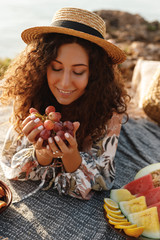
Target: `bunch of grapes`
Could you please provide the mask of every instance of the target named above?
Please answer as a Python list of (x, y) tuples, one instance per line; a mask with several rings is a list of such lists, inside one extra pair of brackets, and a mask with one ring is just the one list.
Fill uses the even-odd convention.
[(61, 139), (67, 143), (67, 142), (64, 135), (67, 132), (73, 136), (74, 135), (73, 133), (74, 127), (72, 122), (68, 121), (63, 121), (65, 122), (60, 121), (61, 117), (61, 115), (58, 111), (57, 113), (56, 110), (54, 106), (49, 106), (45, 109), (45, 113), (46, 114), (42, 115), (34, 108), (30, 108), (29, 113), (32, 114), (33, 114), (40, 119), (40, 122), (35, 126), (37, 127), (41, 125), (43, 125), (44, 128), (40, 133), (38, 137), (40, 137), (44, 140), (44, 144), (46, 145), (49, 137), (59, 136)]

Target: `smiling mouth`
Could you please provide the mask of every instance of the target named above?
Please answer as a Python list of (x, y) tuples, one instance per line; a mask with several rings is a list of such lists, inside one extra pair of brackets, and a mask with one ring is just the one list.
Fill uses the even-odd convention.
[(70, 94), (74, 92), (76, 90), (70, 90), (70, 91), (59, 89), (57, 88), (58, 91), (63, 94)]

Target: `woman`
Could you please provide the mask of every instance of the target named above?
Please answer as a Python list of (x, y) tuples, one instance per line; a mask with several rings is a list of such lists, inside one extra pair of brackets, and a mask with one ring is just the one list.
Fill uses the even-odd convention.
[[(27, 44), (26, 48), (9, 68), (5, 76), (5, 81), (1, 98), (2, 103), (8, 102), (8, 99), (13, 100), (14, 105), (13, 112), (12, 127), (6, 137), (2, 154), (3, 155), (1, 164), (7, 178), (11, 179), (24, 180), (30, 179), (35, 180), (42, 179), (42, 186), (45, 181), (50, 181), (49, 186), (53, 185), (59, 192), (83, 199), (90, 199), (94, 190), (109, 190), (113, 185), (115, 174), (114, 160), (120, 132), (122, 116), (126, 111), (127, 96), (117, 65), (125, 60), (125, 54), (118, 48), (104, 39), (105, 29), (105, 22), (97, 15), (85, 10), (74, 8), (62, 8), (55, 14), (51, 26), (41, 27), (36, 27), (25, 30), (22, 34), (22, 38)], [(43, 148), (43, 139), (37, 137), (43, 129), (43, 126), (36, 127), (40, 120), (34, 116), (29, 115), (29, 109), (34, 106), (42, 115), (48, 105), (53, 105), (62, 116), (62, 121), (68, 120), (73, 122), (74, 128), (74, 137), (69, 134), (65, 134), (68, 145), (59, 137), (49, 138), (47, 146)]]

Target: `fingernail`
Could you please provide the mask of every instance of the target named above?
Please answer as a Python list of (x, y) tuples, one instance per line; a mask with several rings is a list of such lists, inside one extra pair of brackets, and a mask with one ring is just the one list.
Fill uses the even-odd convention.
[(48, 140), (50, 142), (48, 143), (53, 143), (53, 140), (51, 136)]
[(32, 118), (32, 120), (36, 118), (36, 117), (33, 113), (30, 117), (31, 120)]
[(39, 136), (38, 141), (41, 142), (42, 140), (41, 136), (40, 138)]
[(60, 140), (58, 136), (55, 136), (55, 139), (58, 143), (59, 141)]
[(46, 147), (49, 151), (50, 148), (48, 144)]
[(43, 130), (44, 126), (43, 128), (43, 125), (40, 125), (38, 128), (38, 130)]
[(33, 121), (36, 123), (37, 123), (41, 120), (38, 118), (37, 118)]
[(66, 138), (69, 138), (69, 134), (67, 133), (64, 134)]

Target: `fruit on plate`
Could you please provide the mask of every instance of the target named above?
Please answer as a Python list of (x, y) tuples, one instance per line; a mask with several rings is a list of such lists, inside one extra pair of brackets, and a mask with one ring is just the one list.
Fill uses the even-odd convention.
[(112, 213), (117, 215), (121, 215), (121, 213), (120, 209), (113, 209), (109, 208), (106, 204), (104, 204), (104, 208), (107, 214), (108, 213)]
[(109, 218), (109, 223), (115, 226), (116, 225), (120, 225), (127, 226), (132, 224), (128, 221), (122, 221), (120, 222), (114, 221), (110, 219)]
[(127, 201), (125, 201), (119, 202), (120, 209), (125, 216), (128, 217), (129, 214), (132, 213), (138, 212), (146, 209), (147, 208), (146, 201), (144, 196), (143, 196)]
[(119, 209), (119, 207), (118, 203), (109, 198), (104, 198), (104, 203), (111, 209), (115, 209), (113, 210)]
[(127, 229), (135, 228), (138, 226), (136, 224), (126, 225), (121, 225), (119, 224), (114, 226), (116, 227), (114, 228), (119, 229), (126, 229), (129, 228)]
[(151, 189), (147, 191), (140, 193), (136, 195), (137, 197), (144, 196), (145, 196), (147, 206), (154, 204), (158, 202), (160, 202), (160, 187), (156, 187), (156, 188)]
[[(133, 224), (122, 214), (121, 213), (120, 209), (117, 209), (117, 202), (111, 199), (107, 198), (106, 198), (104, 202), (104, 208), (107, 213), (106, 216), (108, 218), (108, 222), (113, 225), (116, 229), (120, 229), (120, 231), (122, 230), (129, 236), (137, 237), (141, 235), (144, 229), (144, 227), (143, 226), (139, 227), (137, 227), (137, 224)], [(118, 214), (114, 214), (114, 217), (109, 211), (109, 210), (114, 212), (118, 212)], [(116, 207), (116, 209), (110, 208), (110, 206), (115, 207)], [(106, 203), (109, 203), (107, 206)], [(131, 230), (132, 229), (134, 230)]]
[(127, 201), (135, 198), (135, 196), (131, 194), (129, 190), (125, 189), (112, 189), (110, 193), (110, 198), (115, 201), (119, 203), (121, 201)]
[(0, 208), (1, 208), (7, 205), (8, 204), (4, 201), (0, 200)]
[(0, 198), (4, 197), (5, 196), (5, 192), (3, 188), (0, 186)]
[(5, 206), (8, 204), (4, 201), (5, 197), (5, 193), (4, 189), (0, 186), (0, 209)]
[(153, 188), (154, 186), (152, 180), (152, 176), (153, 175), (150, 174), (146, 175), (142, 177), (137, 179), (130, 182), (124, 186), (122, 187), (125, 189), (129, 190), (131, 194), (135, 195), (136, 194), (146, 191)]
[(139, 171), (138, 172), (135, 176), (134, 179), (137, 179), (144, 176), (157, 170), (160, 170), (160, 163), (153, 163), (155, 164), (151, 164), (143, 168)]
[(133, 224), (137, 224), (137, 226), (144, 226), (144, 230), (142, 234), (145, 237), (156, 239), (160, 239), (160, 225), (158, 217), (157, 208), (155, 207), (154, 207), (138, 212), (129, 214), (128, 217), (129, 221)]
[(126, 235), (138, 238), (143, 232), (144, 231), (144, 227), (142, 225), (141, 227), (131, 228), (125, 228), (124, 231)]
[(160, 202), (158, 202), (154, 204), (148, 206), (148, 208), (155, 207), (157, 207), (158, 214), (159, 220), (160, 223)]

